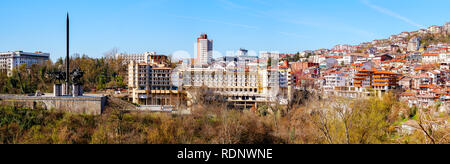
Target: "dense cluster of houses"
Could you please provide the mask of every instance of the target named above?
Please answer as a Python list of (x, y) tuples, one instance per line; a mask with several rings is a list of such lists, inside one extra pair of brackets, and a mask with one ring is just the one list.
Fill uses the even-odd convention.
[(326, 95), (334, 95), (355, 98), (373, 95), (381, 95), (387, 92), (393, 92), (400, 95), (400, 100), (405, 102), (412, 106), (426, 107), (439, 106), (443, 109), (448, 109), (450, 101), (450, 43), (447, 41), (424, 43), (421, 38), (429, 36), (435, 37), (448, 38), (450, 31), (450, 23), (447, 23), (443, 26), (432, 26), (428, 29), (424, 29), (412, 32), (404, 32), (400, 34), (389, 37), (389, 39), (381, 39), (356, 45), (338, 45), (330, 49), (321, 49), (313, 51), (307, 51), (297, 54), (301, 56), (299, 61), (289, 63), (294, 77), (293, 78), (297, 87), (305, 87), (319, 90)]

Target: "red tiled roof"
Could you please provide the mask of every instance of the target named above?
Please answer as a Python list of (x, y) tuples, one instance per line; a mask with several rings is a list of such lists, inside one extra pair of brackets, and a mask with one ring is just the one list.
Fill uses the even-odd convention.
[(413, 96), (418, 95), (416, 93), (412, 92), (405, 92), (400, 95), (402, 96)]
[(384, 74), (393, 75), (397, 75), (397, 73), (395, 73), (387, 71), (379, 71), (374, 73), (375, 74)]
[(425, 53), (421, 56), (437, 56), (440, 54), (436, 53)]

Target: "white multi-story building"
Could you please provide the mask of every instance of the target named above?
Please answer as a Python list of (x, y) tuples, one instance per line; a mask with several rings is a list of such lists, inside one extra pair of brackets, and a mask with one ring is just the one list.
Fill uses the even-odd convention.
[(332, 73), (324, 76), (325, 78), (325, 82), (322, 88), (325, 92), (335, 91), (336, 89), (336, 87), (341, 87), (350, 86), (351, 79), (352, 78), (347, 75), (349, 74), (345, 74), (343, 73), (340, 72), (336, 73)]
[(138, 63), (131, 61), (128, 66), (128, 85), (129, 91), (131, 95), (130, 97), (132, 102), (137, 104), (146, 105), (153, 105), (160, 106), (175, 105), (172, 97), (174, 97), (179, 93), (176, 88), (172, 83), (171, 78), (172, 68), (167, 67), (164, 63)]
[(196, 65), (207, 65), (211, 64), (212, 60), (213, 52), (213, 42), (212, 40), (208, 40), (208, 36), (206, 34), (202, 34), (198, 39), (197, 37), (197, 48), (196, 46), (197, 54)]
[(275, 103), (286, 104), (292, 99), (291, 92), (291, 72), (289, 68), (285, 67), (281, 67), (277, 69), (260, 68), (257, 64), (248, 66), (244, 68), (240, 68), (236, 62), (230, 62), (225, 66), (219, 65), (215, 65), (209, 68), (188, 68), (180, 69), (178, 72), (182, 80), (183, 89), (189, 92), (189, 89), (205, 87), (210, 91), (215, 94), (223, 96), (227, 102), (231, 103), (237, 107), (249, 108), (253, 107), (259, 103)]
[(427, 30), (428, 32), (434, 34), (443, 32), (442, 31), (442, 27), (441, 26), (433, 25), (434, 26), (430, 26)]
[[(146, 52), (142, 54), (123, 54), (119, 53), (115, 55), (115, 59), (118, 60), (122, 60), (123, 64), (126, 65), (131, 64), (129, 63), (140, 64), (162, 64), (168, 61), (168, 57), (165, 55), (157, 55), (157, 53), (155, 52)], [(130, 76), (128, 76), (129, 74), (125, 77), (126, 81), (125, 80), (126, 84), (129, 79), (130, 81)]]
[(272, 58), (272, 60), (278, 59), (279, 61), (280, 55), (278, 52), (273, 52), (261, 51), (259, 54), (259, 58), (263, 60), (268, 60), (266, 59)]
[(152, 57), (157, 55), (156, 52), (146, 52), (143, 54), (123, 54), (119, 53), (115, 55), (115, 59), (120, 59), (124, 61), (124, 63), (128, 64), (129, 63), (132, 61), (136, 63), (151, 63)]
[(39, 63), (49, 60), (51, 54), (47, 53), (37, 52), (33, 53), (20, 51), (16, 51), (14, 52), (10, 52), (0, 53), (0, 71), (2, 71), (7, 72), (8, 76), (12, 76), (12, 70), (17, 67), (22, 65), (25, 64), (28, 66)]
[(344, 55), (342, 59), (342, 60), (346, 66), (347, 65), (354, 64), (358, 58), (358, 56), (353, 54), (347, 54), (349, 55)]
[(422, 62), (425, 63), (429, 64), (436, 63), (439, 61), (439, 54), (437, 53), (425, 53), (423, 54), (422, 55)]

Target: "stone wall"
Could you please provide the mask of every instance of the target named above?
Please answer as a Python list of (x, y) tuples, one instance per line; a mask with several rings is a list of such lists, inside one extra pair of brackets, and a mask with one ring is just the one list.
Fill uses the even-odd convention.
[(49, 110), (53, 110), (73, 113), (82, 114), (99, 115), (103, 113), (106, 104), (107, 98), (103, 96), (101, 97), (42, 97), (20, 96), (10, 96), (0, 95), (0, 101), (4, 103), (13, 103), (14, 105), (33, 108), (33, 109), (37, 108), (41, 108)]

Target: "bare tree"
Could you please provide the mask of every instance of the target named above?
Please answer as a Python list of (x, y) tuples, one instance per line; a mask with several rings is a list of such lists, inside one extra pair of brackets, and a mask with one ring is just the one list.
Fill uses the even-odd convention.
[(116, 47), (115, 47), (110, 50), (104, 53), (104, 57), (107, 59), (111, 59), (114, 58), (116, 54), (117, 54), (119, 49)]

